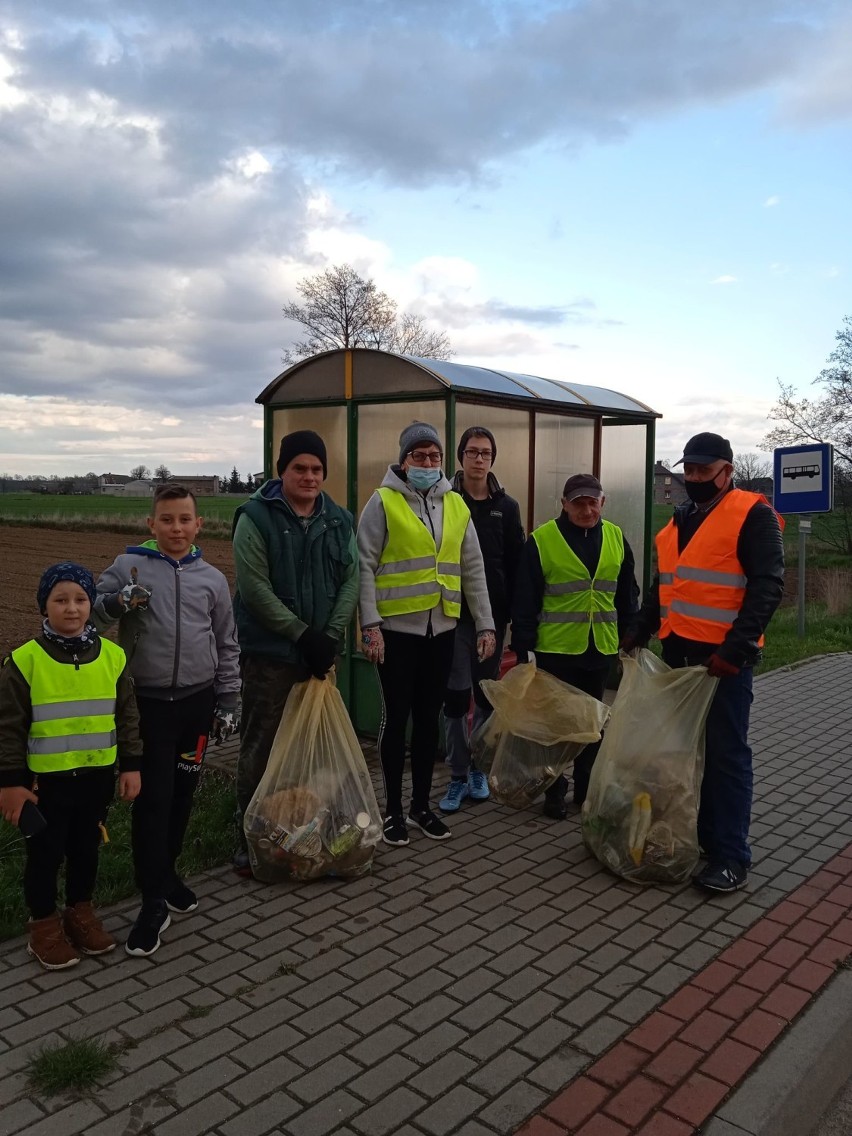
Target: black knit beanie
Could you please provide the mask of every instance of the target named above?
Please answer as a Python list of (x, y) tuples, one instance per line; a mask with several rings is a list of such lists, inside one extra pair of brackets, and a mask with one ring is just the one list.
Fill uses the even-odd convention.
[(282, 438), (277, 465), (277, 472), (279, 477), (291, 461), (300, 454), (308, 454), (315, 457), (321, 462), (323, 469), (323, 479), (327, 478), (327, 455), (325, 443), (318, 434), (310, 430), (299, 430), (286, 435)]
[(490, 442), (492, 449), (492, 467), (496, 459), (497, 449), (496, 442), (492, 433), (488, 428), (481, 426), (473, 426), (464, 431), (459, 442), (457, 450), (457, 457), (460, 464), (462, 463), (462, 455), (472, 437), (482, 436), (487, 438)]

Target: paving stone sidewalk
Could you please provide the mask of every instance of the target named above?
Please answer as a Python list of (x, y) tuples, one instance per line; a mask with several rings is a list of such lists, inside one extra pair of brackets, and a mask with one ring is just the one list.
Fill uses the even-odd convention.
[[(642, 1072), (643, 1098), (620, 1117), (610, 1106), (618, 1090), (598, 1075), (607, 1054), (627, 1045), (648, 1064), (664, 1043), (640, 1045), (667, 1018), (693, 1033), (682, 1044), (710, 1057), (726, 1040), (726, 1027), (704, 1016), (706, 1003), (673, 1018), (672, 997), (699, 984), (720, 955), (767, 921), (788, 929), (815, 923), (842, 945), (852, 903), (834, 902), (831, 917), (811, 918), (826, 892), (852, 881), (852, 797), (848, 790), (852, 767), (852, 655), (829, 656), (758, 680), (753, 718), (756, 778), (753, 835), (755, 862), (747, 891), (708, 899), (691, 887), (638, 889), (611, 876), (583, 850), (576, 816), (559, 823), (489, 803), (465, 806), (452, 822), (453, 840), (438, 844), (416, 834), (405, 850), (381, 847), (372, 878), (270, 887), (217, 871), (196, 881), (202, 901), (196, 914), (175, 918), (160, 951), (150, 960), (129, 959), (121, 950), (63, 973), (44, 974), (26, 957), (23, 939), (4, 944), (0, 966), (0, 1136), (23, 1132), (37, 1136), (133, 1136), (146, 1130), (161, 1136), (263, 1136), (498, 1136), (523, 1127), (528, 1136), (619, 1136), (633, 1132), (677, 1136), (696, 1130), (702, 1119), (659, 1108), (691, 1076), (688, 1066), (663, 1080)], [(124, 1046), (119, 1071), (89, 1098), (42, 1099), (28, 1091), (24, 1069), (44, 1041), (96, 1035)], [(606, 1088), (588, 1112), (564, 1106), (578, 1085)], [(112, 911), (107, 923), (123, 940), (137, 906), (132, 902)], [(789, 980), (789, 967), (762, 971), (760, 997)], [(801, 1010), (801, 998), (776, 1007), (781, 1028)], [(789, 904), (784, 925), (772, 914), (793, 891), (808, 901)]]

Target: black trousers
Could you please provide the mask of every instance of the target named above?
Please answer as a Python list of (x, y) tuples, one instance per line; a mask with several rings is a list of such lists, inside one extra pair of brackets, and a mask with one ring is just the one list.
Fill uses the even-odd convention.
[(65, 895), (67, 905), (91, 900), (96, 880), (100, 839), (99, 824), (104, 822), (115, 789), (115, 766), (111, 765), (74, 774), (42, 774), (38, 783), (38, 806), (48, 825), (43, 831), (25, 841), (24, 897), (32, 919), (36, 920), (48, 917), (56, 910), (58, 873), (64, 861), (66, 870)]
[(385, 786), (387, 814), (402, 814), (402, 785), (405, 760), (405, 744), (407, 725), (411, 721), (411, 737), (412, 813), (428, 808), (439, 736), (439, 718), (452, 663), (455, 629), (432, 637), (427, 637), (392, 631), (384, 631), (385, 661), (377, 669), (381, 686), (383, 705), (378, 745)]
[(181, 850), (204, 757), (216, 702), (213, 686), (177, 701), (167, 701), (137, 696), (143, 751), (140, 794), (133, 803), (131, 833), (136, 882), (144, 900), (164, 899), (180, 881), (174, 867)]
[[(609, 661), (601, 667), (583, 668), (572, 664), (571, 656), (549, 653), (535, 652), (536, 665), (560, 680), (602, 701), (610, 668)], [(585, 747), (574, 762), (573, 773), (573, 801), (581, 806), (586, 797), (591, 773), (601, 743), (599, 741)], [(551, 800), (564, 798), (567, 790), (567, 780), (563, 775), (546, 792), (545, 797)]]

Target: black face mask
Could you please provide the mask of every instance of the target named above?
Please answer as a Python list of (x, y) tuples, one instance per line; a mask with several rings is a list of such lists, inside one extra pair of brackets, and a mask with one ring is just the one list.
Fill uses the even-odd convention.
[(693, 503), (697, 505), (702, 505), (711, 502), (722, 490), (717, 486), (715, 477), (711, 480), (702, 482), (684, 481), (684, 487), (688, 496)]

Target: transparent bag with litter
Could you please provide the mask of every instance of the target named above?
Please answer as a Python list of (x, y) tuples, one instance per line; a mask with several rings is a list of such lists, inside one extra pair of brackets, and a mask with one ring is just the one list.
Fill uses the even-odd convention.
[(272, 883), (287, 879), (307, 880), (326, 875), (354, 878), (370, 871), (375, 846), (381, 837), (382, 819), (364, 757), (332, 673), (324, 680), (312, 679), (294, 686), (289, 696), (273, 743), (265, 773), (247, 809), (243, 820), (253, 874), (257, 879)]
[(495, 711), (471, 737), (471, 753), (477, 767), (487, 774), (492, 795), (498, 802), (517, 808), (529, 807), (563, 773), (585, 746), (599, 739), (609, 711), (605, 705), (591, 696), (568, 685), (530, 663), (515, 666), (502, 680), (484, 680), (479, 684)]
[(647, 649), (621, 655), (623, 674), (604, 738), (594, 765), (581, 819), (584, 842), (597, 859), (616, 874), (638, 883), (678, 883), (690, 878), (698, 859), (697, 819), (704, 762), (704, 735), (706, 719), (719, 680), (709, 677), (705, 666), (671, 669)]

